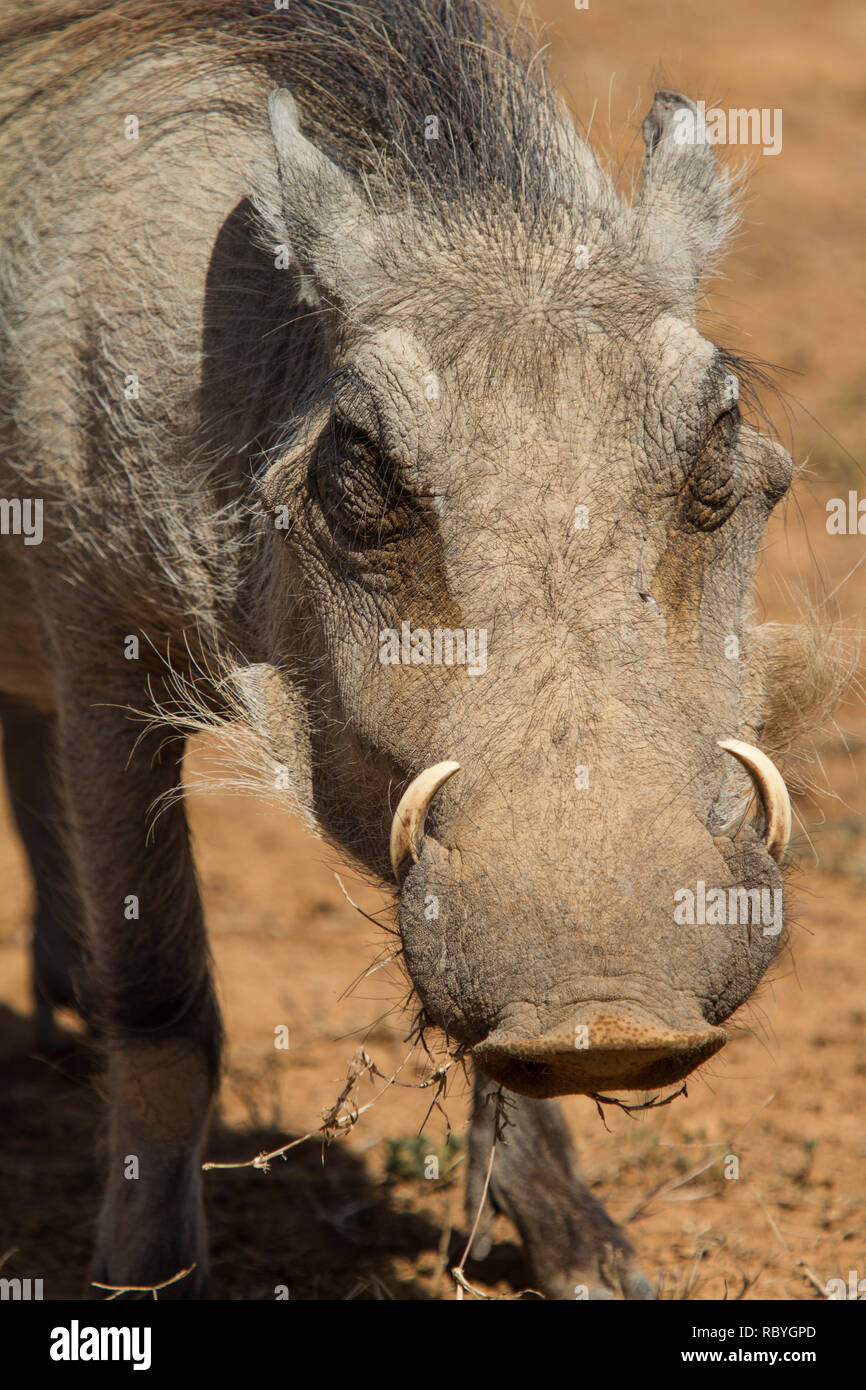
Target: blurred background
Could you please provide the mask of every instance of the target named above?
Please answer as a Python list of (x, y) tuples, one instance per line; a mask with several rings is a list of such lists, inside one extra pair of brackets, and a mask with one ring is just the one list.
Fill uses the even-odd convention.
[[(550, 62), (571, 104), (628, 189), (643, 152), (639, 126), (657, 87), (674, 87), (711, 106), (782, 109), (783, 141), (776, 157), (748, 147), (716, 152), (752, 170), (742, 222), (702, 307), (702, 326), (716, 341), (776, 366), (784, 397), (765, 401), (800, 469), (794, 494), (767, 531), (759, 580), (759, 609), (769, 618), (796, 619), (799, 585), (837, 610), (852, 632), (862, 626), (866, 585), (866, 535), (828, 535), (826, 503), (853, 490), (865, 498), (866, 372), (863, 325), (866, 318), (866, 11), (857, 0), (730, 0), (725, 4), (595, 0), (579, 11), (570, 0), (545, 0), (535, 10), (549, 26)], [(820, 735), (814, 775), (826, 794), (799, 798), (792, 945), (740, 1019), (740, 1033), (672, 1105), (634, 1118), (608, 1107), (605, 1126), (588, 1098), (564, 1101), (586, 1181), (627, 1230), (662, 1298), (820, 1299), (827, 1278), (866, 1275), (866, 1015), (864, 709), (855, 698)], [(207, 794), (192, 798), (191, 816), (227, 1029), (227, 1072), (208, 1157), (239, 1162), (315, 1129), (343, 1089), (348, 1063), (361, 1045), (387, 1078), (407, 1053), (406, 985), (395, 963), (367, 973), (392, 950), (391, 939), (348, 903), (334, 877), (337, 869), (355, 903), (389, 923), (386, 900), (291, 819), (250, 801)], [(326, 1154), (313, 1138), (264, 1175), (251, 1169), (210, 1172), (206, 1179), (216, 1293), (236, 1298), (272, 1298), (275, 1284), (287, 1284), (293, 1298), (452, 1298), (448, 1267), (461, 1251), (466, 1083), (453, 1071), (447, 1096), (431, 1109), (435, 1090), (393, 1085)], [(4, 803), (0, 835), (0, 1253), (6, 1275), (42, 1275), (47, 1297), (78, 1297), (98, 1201), (100, 1102), (91, 1085), (91, 1059), (72, 1016), (63, 1017), (70, 1050), (49, 1062), (34, 1055), (29, 1020), (27, 948), (30, 886)], [(500, 1218), (490, 1257), (467, 1268), (474, 1284), (501, 1295), (523, 1286), (511, 1228)], [(385, 1083), (357, 1087), (357, 1103), (366, 1105)], [(399, 1081), (416, 1083), (424, 1068), (412, 1059)], [(289, 1028), (289, 1050), (273, 1047), (278, 1025)], [(424, 1177), (427, 1156), (439, 1158), (439, 1179)]]

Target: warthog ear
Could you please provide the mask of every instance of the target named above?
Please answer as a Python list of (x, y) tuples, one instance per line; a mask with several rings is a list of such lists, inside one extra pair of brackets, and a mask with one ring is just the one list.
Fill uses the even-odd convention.
[(367, 290), (373, 267), (375, 217), (359, 196), (351, 178), (301, 133), (296, 102), (286, 89), (275, 89), (268, 97), (269, 118), (279, 171), (282, 208), (289, 244), (304, 270), (313, 278), (325, 297), (345, 307), (361, 299)]
[(658, 91), (641, 127), (647, 153), (642, 186), (635, 210), (638, 221), (638, 234), (648, 258), (658, 263), (667, 279), (674, 285), (682, 311), (693, 319), (699, 279), (709, 257), (721, 246), (736, 219), (730, 208), (730, 181), (727, 174), (718, 174), (702, 111), (689, 98), (671, 91)]
[(590, 203), (596, 207), (609, 204), (618, 211), (620, 206), (613, 181), (599, 163), (594, 151), (588, 141), (578, 130), (564, 100), (560, 96), (556, 101), (556, 119), (551, 130), (553, 146), (568, 167), (574, 169), (576, 186)]

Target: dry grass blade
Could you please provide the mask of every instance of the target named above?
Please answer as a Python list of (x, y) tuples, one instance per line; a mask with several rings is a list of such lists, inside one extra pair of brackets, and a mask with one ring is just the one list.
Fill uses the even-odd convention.
[(188, 1268), (178, 1272), (170, 1278), (155, 1285), (141, 1286), (118, 1286), (110, 1285), (96, 1281), (92, 1281), (92, 1287), (109, 1291), (109, 1297), (104, 1301), (114, 1301), (123, 1293), (149, 1293), (154, 1301), (158, 1301), (158, 1292), (178, 1282), (192, 1273), (196, 1267), (195, 1263)]

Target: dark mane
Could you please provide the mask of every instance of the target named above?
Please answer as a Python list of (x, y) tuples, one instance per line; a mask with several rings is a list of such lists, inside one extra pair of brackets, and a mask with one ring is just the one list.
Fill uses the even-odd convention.
[[(35, 101), (52, 103), (73, 85), (121, 69), (147, 52), (174, 50), (200, 74), (205, 63), (221, 71), (258, 69), (273, 83), (290, 86), (317, 141), (362, 181), (376, 200), (407, 199), (448, 208), (471, 188), (473, 203), (519, 208), (525, 219), (550, 215), (552, 169), (558, 162), (555, 131), (557, 109), (535, 33), (478, 0), (294, 0), (283, 10), (274, 10), (272, 0), (60, 0), (15, 1), (0, 20), (3, 63), (0, 118)], [(438, 119), (438, 139), (425, 139), (425, 121)], [(220, 100), (236, 108), (238, 99), (226, 82)]]

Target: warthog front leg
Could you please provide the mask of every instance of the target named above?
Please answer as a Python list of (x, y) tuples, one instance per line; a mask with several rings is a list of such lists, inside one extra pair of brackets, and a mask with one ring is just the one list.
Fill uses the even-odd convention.
[[(146, 735), (131, 752), (140, 731), (118, 711), (67, 693), (60, 719), (60, 757), (69, 811), (72, 846), (86, 913), (90, 961), (88, 988), (97, 1024), (106, 1049), (110, 1113), (107, 1182), (90, 1279), (114, 1286), (154, 1286), (195, 1265), (194, 1271), (159, 1297), (198, 1297), (207, 1289), (206, 1247), (200, 1187), (201, 1150), (219, 1062), (220, 1022), (210, 977), (208, 952), (183, 807), (178, 799), (162, 803), (159, 815), (152, 814), (158, 798), (179, 791), (181, 745), (162, 730)], [(107, 1296), (90, 1287), (91, 1297)]]
[(52, 1051), (58, 1041), (53, 1016), (55, 1006), (73, 1007), (86, 1016), (89, 1010), (84, 996), (81, 954), (83, 931), (81, 907), (65, 840), (65, 818), (56, 769), (57, 716), (5, 700), (0, 707), (3, 731), (3, 752), (11, 803), (16, 824), (26, 850), (34, 880), (35, 908), (33, 927), (33, 981), (36, 1046), (42, 1052)]
[[(655, 1295), (640, 1268), (628, 1239), (577, 1176), (572, 1143), (557, 1101), (529, 1099), (504, 1091), (508, 1121), (502, 1141), (497, 1144), (487, 1202), (510, 1219), (520, 1235), (527, 1260), (530, 1285), (550, 1298), (649, 1299)], [(496, 1127), (495, 1096), (500, 1087), (476, 1073), (474, 1088), (473, 1114), (469, 1134), (469, 1162), (466, 1193), (466, 1214), (470, 1227), (478, 1210)]]

